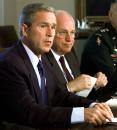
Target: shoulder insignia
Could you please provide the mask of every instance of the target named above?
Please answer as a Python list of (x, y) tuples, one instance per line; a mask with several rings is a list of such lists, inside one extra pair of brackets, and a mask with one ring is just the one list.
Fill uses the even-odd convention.
[(98, 36), (96, 39), (97, 44), (100, 45), (102, 42), (101, 38)]
[(111, 38), (114, 40), (117, 38), (115, 36)]
[(102, 37), (102, 34), (98, 33), (94, 34), (97, 36)]
[(101, 33), (109, 32), (109, 29), (107, 28), (103, 28), (101, 29), (100, 30)]
[(104, 28), (99, 31), (103, 33), (105, 32), (108, 32), (110, 30), (108, 28)]

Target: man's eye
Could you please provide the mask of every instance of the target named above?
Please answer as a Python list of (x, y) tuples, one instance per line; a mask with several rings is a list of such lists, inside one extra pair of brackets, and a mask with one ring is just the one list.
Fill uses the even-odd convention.
[(56, 28), (55, 24), (53, 27), (52, 25), (52, 29), (56, 29)]
[(41, 25), (41, 28), (47, 27), (47, 25)]
[(62, 31), (60, 31), (59, 34), (63, 34), (63, 35), (67, 33), (68, 32)]
[(72, 32), (69, 34), (74, 35), (75, 35), (76, 32)]

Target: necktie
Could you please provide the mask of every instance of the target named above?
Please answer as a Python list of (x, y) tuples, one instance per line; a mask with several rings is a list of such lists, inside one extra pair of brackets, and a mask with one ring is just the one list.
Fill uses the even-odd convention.
[(62, 55), (59, 60), (63, 69), (64, 72), (67, 80), (68, 80), (68, 82), (72, 80), (73, 80), (73, 78), (67, 68), (65, 64), (64, 57)]
[(37, 66), (38, 68), (41, 80), (41, 88), (42, 98), (42, 102), (43, 104), (47, 104), (47, 92), (45, 82), (46, 77), (45, 79), (45, 74), (43, 64), (41, 60), (39, 60), (39, 62)]

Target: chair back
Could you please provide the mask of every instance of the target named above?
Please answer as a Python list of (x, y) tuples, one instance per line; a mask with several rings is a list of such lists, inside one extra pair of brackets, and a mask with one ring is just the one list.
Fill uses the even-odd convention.
[(18, 38), (18, 36), (14, 26), (12, 25), (7, 25), (5, 26), (0, 26), (0, 48), (5, 48), (10, 47), (13, 43), (17, 42)]

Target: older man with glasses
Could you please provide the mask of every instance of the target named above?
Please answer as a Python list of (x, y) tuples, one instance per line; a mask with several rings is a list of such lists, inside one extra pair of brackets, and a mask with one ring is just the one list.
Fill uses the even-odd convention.
[[(73, 49), (75, 34), (76, 32), (75, 27), (75, 23), (73, 17), (67, 12), (63, 10), (60, 10), (56, 11), (57, 24), (56, 33), (51, 51), (45, 55), (46, 59), (51, 66), (53, 66), (54, 72), (55, 72), (58, 79), (61, 84), (67, 84), (67, 88), (64, 88), (71, 92), (78, 92), (82, 90), (88, 89), (92, 89), (91, 88), (93, 85), (91, 81), (92, 77), (88, 75), (84, 74), (81, 74), (79, 77), (80, 72), (79, 71), (79, 67), (76, 56)], [(107, 80), (106, 76), (102, 73), (100, 72), (96, 74), (97, 81), (96, 82), (96, 87), (103, 87), (107, 84)]]

